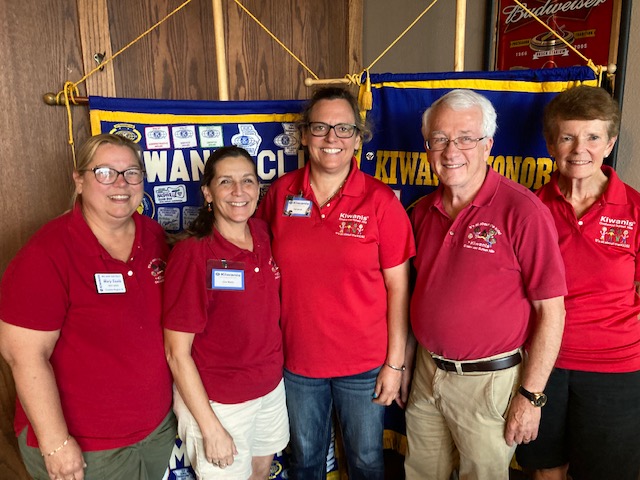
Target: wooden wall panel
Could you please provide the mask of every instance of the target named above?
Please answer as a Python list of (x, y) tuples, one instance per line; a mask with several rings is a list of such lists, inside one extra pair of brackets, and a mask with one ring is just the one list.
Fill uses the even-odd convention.
[[(103, 61), (113, 57), (109, 29), (103, 27), (109, 23), (109, 17), (107, 5), (107, 0), (77, 0), (78, 17), (83, 63), (85, 75), (87, 75), (100, 65), (98, 56), (103, 56)], [(87, 95), (112, 97), (116, 95), (113, 67), (109, 62), (102, 70), (88, 76), (84, 83)]]
[[(121, 54), (116, 60), (114, 67), (118, 96), (136, 98), (182, 99), (206, 100), (218, 98), (215, 62), (212, 6), (210, 0), (194, 0), (151, 33)], [(134, 2), (110, 1), (109, 5), (111, 38), (113, 51), (117, 51), (179, 6), (181, 2), (162, 0), (138, 0)]]
[[(116, 52), (180, 4), (181, 0), (136, 0), (132, 2), (101, 0), (98, 5), (90, 0), (48, 0), (44, 11), (41, 0), (0, 0), (0, 95), (3, 101), (0, 117), (0, 147), (2, 172), (0, 186), (0, 276), (8, 263), (39, 227), (68, 208), (72, 191), (72, 160), (67, 140), (67, 121), (65, 108), (47, 106), (42, 100), (43, 93), (60, 91), (65, 80), (78, 81), (84, 74), (81, 45), (85, 45), (88, 60), (96, 53), (88, 50)], [(114, 81), (116, 95), (120, 97), (176, 99), (218, 99), (211, 0), (194, 0), (155, 31), (122, 54), (110, 65), (80, 86), (80, 94), (104, 94), (112, 91)], [(361, 69), (362, 0), (243, 0), (245, 5), (262, 21), (320, 77), (343, 77), (355, 65)], [(311, 90), (303, 85), (308, 73), (301, 67), (231, 0), (223, 0), (230, 93), (231, 100), (303, 99), (309, 96)], [(15, 391), (8, 366), (0, 358), (0, 478), (29, 479), (20, 460), (12, 427)], [(89, 134), (87, 107), (73, 107), (75, 140), (78, 146)], [(100, 15), (83, 24), (81, 40), (78, 3), (88, 11), (100, 7)], [(104, 24), (105, 1), (109, 24)], [(35, 283), (34, 294), (44, 286)], [(112, 45), (100, 45), (110, 38)]]
[[(45, 105), (42, 99), (43, 93), (61, 89), (65, 79), (78, 80), (82, 74), (75, 0), (49, 0), (44, 11), (41, 0), (0, 0), (0, 95), (2, 102), (0, 117), (0, 145), (2, 173), (0, 179), (0, 275), (18, 250), (40, 226), (68, 208), (70, 202), (72, 161), (67, 140), (66, 110)], [(28, 478), (19, 456), (12, 427), (15, 393), (8, 366), (0, 358), (0, 477), (15, 480)], [(86, 136), (88, 119), (86, 109), (73, 109), (78, 136)], [(47, 287), (34, 282), (34, 299), (38, 289)]]
[[(313, 71), (321, 78), (342, 77), (349, 72), (348, 33), (345, 29), (349, 2), (323, 1), (269, 0), (243, 0), (243, 5), (249, 10), (275, 35)], [(228, 18), (226, 22), (230, 84), (237, 87), (230, 92), (231, 98), (239, 100), (266, 99), (303, 99), (308, 97), (310, 92), (304, 85), (304, 78), (312, 76), (301, 66), (239, 7), (229, 0)]]

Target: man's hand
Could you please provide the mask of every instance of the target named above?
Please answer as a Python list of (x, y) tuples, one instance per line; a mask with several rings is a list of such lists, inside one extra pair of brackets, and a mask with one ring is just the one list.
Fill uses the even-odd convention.
[(512, 400), (507, 416), (505, 432), (505, 437), (506, 443), (510, 446), (517, 444), (525, 444), (536, 439), (538, 435), (538, 431), (541, 415), (541, 407), (536, 407), (532, 405), (530, 401), (517, 392)]

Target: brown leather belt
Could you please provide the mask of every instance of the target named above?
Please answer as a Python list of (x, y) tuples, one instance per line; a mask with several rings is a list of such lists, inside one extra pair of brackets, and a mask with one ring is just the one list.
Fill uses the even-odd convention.
[[(485, 361), (459, 363), (461, 371), (465, 373), (476, 372), (489, 372), (503, 370), (517, 365), (522, 362), (522, 357), (519, 351), (512, 355), (497, 359)], [(443, 370), (453, 372), (457, 372), (456, 366), (456, 362), (453, 362), (432, 357), (437, 367)]]

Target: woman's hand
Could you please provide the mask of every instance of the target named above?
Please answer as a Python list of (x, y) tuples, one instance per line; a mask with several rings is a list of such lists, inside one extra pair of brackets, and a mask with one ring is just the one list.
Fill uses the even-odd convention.
[(179, 394), (192, 415), (196, 420), (202, 433), (205, 457), (207, 461), (221, 468), (225, 468), (233, 463), (234, 457), (238, 453), (233, 439), (222, 425), (213, 411), (206, 391), (194, 361), (191, 355), (191, 347), (196, 334), (192, 333), (175, 331), (164, 328), (165, 350), (169, 366), (172, 372)]
[(44, 460), (47, 471), (51, 480), (83, 480), (85, 464), (81, 448), (73, 437), (69, 437), (66, 445), (51, 455), (45, 453)]
[[(49, 360), (55, 347), (61, 330), (49, 331), (34, 330), (9, 324), (0, 320), (0, 352), (11, 368), (18, 396), (38, 440), (50, 480), (82, 480), (84, 476), (84, 461), (80, 447), (71, 436), (63, 447), (68, 434), (68, 428), (63, 414), (54, 371)], [(51, 455), (47, 454), (56, 451)]]
[(388, 406), (400, 395), (400, 389), (404, 372), (393, 369), (385, 364), (384, 364), (379, 372), (376, 383), (373, 402), (381, 405)]
[(203, 435), (203, 440), (206, 458), (211, 463), (223, 469), (233, 464), (234, 460), (234, 456), (238, 454), (238, 451), (232, 438), (226, 430), (222, 426), (221, 428), (211, 435), (207, 436)]

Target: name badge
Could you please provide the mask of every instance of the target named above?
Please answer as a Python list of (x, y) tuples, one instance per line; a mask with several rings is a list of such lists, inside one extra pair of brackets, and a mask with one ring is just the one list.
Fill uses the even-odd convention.
[(119, 273), (98, 273), (94, 275), (97, 292), (101, 294), (122, 293), (126, 293), (126, 289), (123, 275)]
[(243, 262), (228, 262), (223, 259), (221, 260), (208, 260), (207, 265), (208, 276), (207, 283), (207, 288), (214, 290), (232, 290), (243, 291), (245, 288), (245, 275)]
[(311, 213), (312, 205), (312, 201), (301, 197), (293, 197), (289, 196), (286, 199), (283, 211), (284, 216), (299, 217), (310, 217)]

